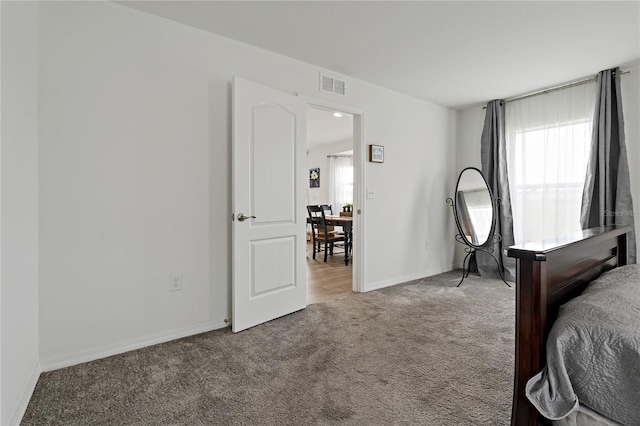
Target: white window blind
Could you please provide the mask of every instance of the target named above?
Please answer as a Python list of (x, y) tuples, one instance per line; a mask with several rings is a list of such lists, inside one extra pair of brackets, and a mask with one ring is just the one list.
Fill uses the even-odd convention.
[(344, 204), (353, 204), (353, 185), (354, 181), (353, 174), (353, 156), (329, 156), (330, 174), (330, 202), (333, 208), (333, 212), (336, 214), (341, 211)]
[(513, 214), (515, 243), (518, 244), (550, 238), (580, 230), (580, 208), (592, 133), (592, 121), (595, 105), (595, 95), (596, 85), (594, 81), (541, 95), (506, 103), (505, 119), (509, 180)]

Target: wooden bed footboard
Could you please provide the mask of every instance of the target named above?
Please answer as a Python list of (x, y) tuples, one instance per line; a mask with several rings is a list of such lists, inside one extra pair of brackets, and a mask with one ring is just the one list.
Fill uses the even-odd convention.
[(583, 291), (588, 283), (607, 270), (627, 264), (627, 233), (634, 231), (631, 226), (614, 225), (605, 227), (584, 230), (577, 233), (539, 242), (513, 246), (508, 249), (508, 256), (516, 259), (516, 339), (514, 387), (511, 426), (528, 426), (548, 423), (529, 402), (525, 394), (525, 386), (528, 380), (543, 368), (546, 355), (546, 339), (552, 324), (555, 320), (560, 306)]

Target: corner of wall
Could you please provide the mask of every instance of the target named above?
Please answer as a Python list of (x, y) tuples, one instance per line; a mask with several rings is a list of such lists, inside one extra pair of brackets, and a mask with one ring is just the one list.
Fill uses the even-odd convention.
[(42, 370), (40, 363), (39, 361), (35, 366), (32, 372), (21, 396), (18, 404), (8, 424), (11, 425), (19, 425), (26, 412), (28, 405), (34, 392)]
[(38, 202), (39, 88), (39, 30), (40, 6), (38, 2), (0, 2), (0, 44), (2, 99), (0, 142), (0, 294), (0, 370), (0, 424), (19, 424), (25, 412), (41, 371), (39, 359), (39, 226)]

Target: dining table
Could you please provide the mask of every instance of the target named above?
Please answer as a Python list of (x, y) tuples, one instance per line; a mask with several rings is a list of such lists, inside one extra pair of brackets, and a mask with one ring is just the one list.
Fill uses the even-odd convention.
[[(345, 252), (344, 261), (346, 266), (348, 266), (351, 257), (352, 247), (352, 237), (353, 217), (351, 216), (329, 215), (325, 215), (325, 219), (327, 226), (338, 226), (342, 227), (344, 232), (345, 238), (344, 247), (345, 245), (344, 254)], [(310, 223), (310, 219), (308, 217), (306, 222)]]

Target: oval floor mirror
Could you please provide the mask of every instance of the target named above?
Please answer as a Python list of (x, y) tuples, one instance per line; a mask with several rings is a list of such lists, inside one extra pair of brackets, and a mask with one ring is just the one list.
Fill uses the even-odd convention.
[(469, 274), (472, 264), (475, 264), (476, 254), (479, 251), (489, 254), (497, 263), (500, 276), (507, 286), (510, 286), (504, 278), (500, 262), (494, 254), (494, 246), (501, 240), (501, 236), (495, 232), (498, 209), (498, 202), (494, 197), (481, 171), (474, 167), (466, 167), (459, 175), (455, 191), (455, 200), (449, 197), (446, 202), (452, 207), (458, 232), (455, 238), (457, 242), (466, 245), (465, 249), (466, 255), (463, 262), (463, 275), (458, 287)]

